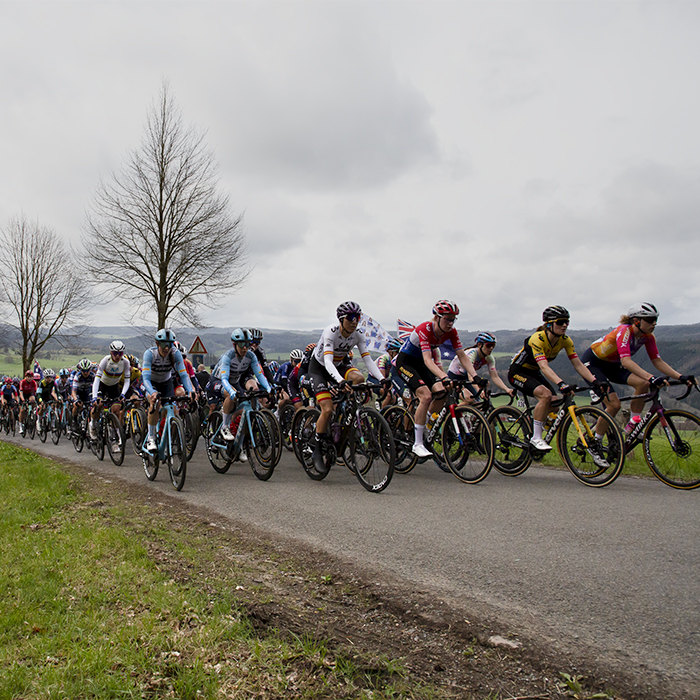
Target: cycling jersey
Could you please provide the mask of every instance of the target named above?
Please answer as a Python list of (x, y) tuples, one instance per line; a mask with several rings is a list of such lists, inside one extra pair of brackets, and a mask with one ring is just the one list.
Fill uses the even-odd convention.
[(435, 329), (432, 321), (428, 321), (418, 325), (413, 329), (401, 348), (401, 352), (409, 355), (413, 357), (422, 357), (423, 352), (430, 352), (435, 359), (435, 350), (449, 339), (455, 352), (462, 349), (462, 347), (457, 330), (453, 328), (447, 332), (438, 337), (435, 332)]
[(112, 361), (111, 355), (107, 355), (101, 361), (98, 366), (92, 388), (92, 398), (96, 399), (100, 390), (100, 383), (106, 387), (110, 387), (118, 385), (123, 375), (124, 381), (124, 386), (122, 394), (127, 392), (130, 380), (131, 368), (129, 360), (124, 356), (117, 362)]
[(384, 353), (376, 360), (376, 364), (380, 371), (388, 377), (390, 373), (392, 368), (395, 364), (395, 360), (392, 360), (390, 353)]
[(3, 384), (1, 390), (2, 396), (6, 401), (10, 402), (17, 398), (18, 398), (18, 392), (16, 387), (12, 384)]
[(36, 394), (37, 388), (37, 382), (33, 379), (25, 379), (27, 378), (21, 380), (19, 389), (22, 395), (25, 399)]
[(173, 369), (179, 374), (182, 384), (187, 392), (192, 392), (192, 385), (186, 370), (181, 352), (173, 347), (165, 357), (161, 356), (156, 345), (145, 351), (142, 364), (142, 382), (147, 395), (155, 392), (153, 384), (164, 384), (173, 378)]
[(643, 334), (637, 337), (633, 334), (631, 324), (621, 324), (609, 333), (593, 342), (590, 348), (598, 359), (609, 362), (620, 362), (622, 357), (630, 357), (636, 354), (642, 347), (646, 347), (647, 353), (650, 359), (659, 359), (660, 355), (653, 334)]
[(340, 324), (332, 324), (324, 330), (317, 345), (313, 352), (313, 356), (320, 365), (325, 368), (329, 375), (339, 383), (344, 380), (338, 371), (337, 366), (348, 360), (349, 353), (353, 347), (357, 346), (361, 356), (370, 374), (381, 381), (384, 377), (371, 357), (366, 347), (364, 332), (358, 328), (347, 337), (342, 336)]
[(91, 370), (86, 374), (84, 374), (78, 370), (75, 370), (71, 376), (71, 389), (79, 394), (91, 391), (95, 378), (95, 374), (93, 370)]
[(274, 377), (274, 383), (280, 385), (286, 392), (287, 388), (289, 374), (290, 374), (294, 367), (293, 363), (291, 361), (287, 361), (282, 363), (279, 368)]
[(250, 370), (263, 388), (268, 392), (272, 389), (267, 379), (263, 373), (257, 358), (253, 351), (247, 350), (243, 357), (238, 357), (235, 347), (227, 351), (219, 360), (214, 369), (210, 383), (212, 385), (219, 381), (232, 398), (236, 393), (236, 386), (240, 387), (241, 378)]
[[(464, 351), (475, 369), (475, 371), (485, 366), (491, 371), (496, 369), (496, 362), (492, 355), (481, 357), (478, 351), (478, 347), (474, 347)], [(447, 373), (459, 378), (467, 376), (467, 372), (462, 365), (458, 357), (456, 355), (452, 360)]]
[(56, 388), (62, 398), (66, 399), (70, 393), (71, 387), (71, 383), (69, 378), (64, 379), (60, 377), (56, 384)]
[(534, 333), (524, 341), (524, 348), (512, 359), (511, 366), (532, 371), (539, 371), (538, 363), (544, 360), (548, 362), (556, 358), (560, 351), (565, 350), (569, 360), (578, 359), (572, 339), (566, 335), (556, 337), (554, 344), (550, 343), (546, 330), (541, 330)]
[(54, 379), (42, 379), (39, 383), (36, 393), (37, 399), (46, 402), (53, 400), (53, 393), (56, 388)]

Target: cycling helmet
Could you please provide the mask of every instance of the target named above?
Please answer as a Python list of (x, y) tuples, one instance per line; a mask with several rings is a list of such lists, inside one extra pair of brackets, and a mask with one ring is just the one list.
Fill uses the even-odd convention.
[(248, 328), (247, 330), (249, 334), (252, 343), (260, 343), (263, 339), (263, 333), (260, 329), (254, 328)]
[(24, 375), (25, 377), (29, 377), (33, 378), (33, 371), (31, 370), (27, 370)]
[(184, 347), (181, 342), (176, 340), (173, 344), (173, 347), (181, 352), (183, 355), (187, 353)]
[(86, 371), (90, 370), (92, 364), (90, 360), (87, 358), (82, 358), (77, 364), (77, 369), (81, 371)]
[(4, 380), (4, 383), (9, 384), (11, 384), (13, 381), (12, 377), (8, 376), (6, 376)]
[(251, 341), (250, 334), (248, 330), (249, 329), (237, 328), (231, 333), (231, 339), (234, 343), (245, 342), (249, 344)]
[(337, 307), (336, 314), (339, 320), (353, 314), (361, 315), (362, 313), (360, 306), (356, 302), (348, 301), (341, 304)]
[(59, 373), (60, 378), (61, 377), (64, 377), (69, 376), (70, 373), (68, 369), (66, 368), (62, 368)]
[(305, 352), (310, 352), (315, 348), (317, 344), (315, 343), (311, 343), (307, 345), (305, 349)]
[(135, 356), (131, 354), (127, 356), (127, 360), (128, 358), (131, 367), (134, 367), (138, 368), (139, 366), (139, 359)]
[(155, 341), (158, 343), (170, 343), (171, 345), (175, 342), (176, 338), (175, 334), (172, 330), (163, 328), (157, 331), (155, 335)]
[(44, 378), (55, 378), (55, 373), (53, 369), (49, 368), (48, 368), (44, 370)]
[(479, 332), (476, 337), (474, 342), (477, 344), (482, 343), (496, 343), (497, 341), (495, 336), (490, 333), (486, 332)]
[(451, 315), (455, 316), (459, 315), (459, 308), (455, 302), (443, 299), (435, 303), (432, 311), (434, 316), (441, 317)]
[(403, 345), (402, 341), (397, 338), (391, 337), (387, 342), (386, 346), (386, 350), (392, 352), (398, 352)]
[(630, 318), (634, 317), (639, 318), (658, 318), (659, 314), (657, 308), (652, 304), (648, 302), (640, 302), (642, 303), (635, 304), (630, 307), (627, 314)]
[(542, 319), (545, 324), (559, 320), (570, 320), (570, 315), (567, 309), (562, 306), (554, 305), (555, 306), (550, 306), (545, 309), (542, 314)]
[(272, 373), (276, 373), (279, 369), (279, 364), (276, 360), (272, 360), (268, 362), (268, 366), (270, 370)]
[(120, 353), (124, 353), (125, 349), (125, 346), (123, 342), (118, 340), (116, 340), (111, 343), (109, 348), (111, 352)]
[(290, 352), (290, 361), (301, 361), (303, 354), (301, 350), (302, 349), (295, 349)]

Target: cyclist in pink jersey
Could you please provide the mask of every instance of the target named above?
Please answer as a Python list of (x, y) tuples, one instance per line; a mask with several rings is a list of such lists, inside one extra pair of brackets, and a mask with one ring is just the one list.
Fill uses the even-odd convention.
[(397, 357), (396, 367), (400, 377), (411, 389), (420, 401), (415, 413), (415, 428), (413, 453), (421, 457), (428, 457), (432, 453), (422, 444), (428, 410), (436, 412), (441, 411), (446, 395), (445, 385), (449, 386), (450, 380), (436, 356), (435, 350), (449, 339), (456, 354), (471, 380), (476, 373), (470, 360), (465, 353), (454, 325), (459, 309), (455, 303), (447, 300), (439, 300), (433, 308), (433, 319), (416, 326), (404, 343)]
[[(619, 326), (593, 343), (585, 352), (582, 357), (583, 362), (599, 381), (607, 383), (626, 384), (634, 388), (634, 394), (639, 395), (648, 392), (650, 385), (657, 386), (667, 384), (667, 377), (687, 382), (694, 382), (693, 375), (682, 375), (665, 362), (660, 356), (653, 333), (658, 319), (658, 310), (652, 303), (644, 302), (632, 305), (626, 315), (621, 316)], [(651, 362), (661, 375), (655, 377), (635, 362), (632, 357), (644, 346)], [(637, 399), (630, 402), (630, 420), (625, 429), (629, 433), (639, 420), (644, 406), (644, 399)], [(621, 404), (617, 393), (610, 391), (604, 402), (608, 413), (614, 417), (619, 412)]]

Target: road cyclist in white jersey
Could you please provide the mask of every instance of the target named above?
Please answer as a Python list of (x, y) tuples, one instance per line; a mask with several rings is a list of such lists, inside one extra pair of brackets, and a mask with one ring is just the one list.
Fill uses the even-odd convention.
[[(196, 395), (186, 369), (182, 355), (179, 350), (173, 347), (176, 340), (176, 334), (171, 329), (159, 329), (155, 335), (156, 345), (146, 350), (143, 357), (142, 381), (144, 390), (149, 402), (149, 409), (147, 418), (148, 432), (146, 447), (148, 451), (154, 453), (158, 449), (156, 440), (160, 411), (160, 397), (169, 398), (175, 396), (183, 396), (187, 393), (195, 401)], [(181, 384), (176, 389), (174, 381), (174, 373), (178, 373)]]
[[(248, 329), (236, 328), (231, 335), (233, 347), (222, 355), (214, 369), (209, 383), (207, 387), (207, 396), (210, 406), (223, 398), (221, 436), (227, 441), (235, 440), (235, 433), (230, 429), (236, 406), (235, 399), (237, 392), (258, 391), (260, 386), (267, 392), (271, 392), (271, 386), (263, 372), (257, 357), (251, 347), (253, 339)], [(241, 461), (246, 461), (245, 451), (238, 456)]]
[[(97, 420), (102, 409), (100, 398), (119, 399), (123, 401), (129, 386), (131, 369), (129, 361), (125, 356), (125, 346), (122, 341), (116, 340), (110, 344), (110, 354), (104, 357), (98, 365), (92, 388), (92, 400), (93, 404), (89, 426), (90, 439), (97, 440)], [(122, 403), (114, 403), (110, 409), (122, 423)], [(123, 378), (123, 390), (119, 382)]]
[(361, 372), (351, 364), (350, 357), (351, 349), (356, 346), (370, 375), (376, 378), (380, 382), (384, 380), (384, 376), (371, 357), (366, 345), (364, 332), (357, 327), (363, 312), (357, 302), (349, 301), (338, 305), (336, 312), (338, 322), (327, 327), (323, 332), (310, 360), (306, 378), (321, 413), (316, 424), (316, 441), (313, 457), (315, 471), (322, 473), (326, 473), (321, 442), (329, 439), (328, 430), (333, 411), (331, 388), (337, 384), (343, 387), (345, 383), (359, 384), (365, 381)]

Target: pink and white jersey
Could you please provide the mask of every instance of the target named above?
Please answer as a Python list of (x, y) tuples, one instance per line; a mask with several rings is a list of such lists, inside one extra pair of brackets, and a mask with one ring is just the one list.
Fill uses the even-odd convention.
[(643, 334), (636, 338), (632, 331), (632, 326), (628, 324), (621, 324), (615, 329), (592, 343), (591, 348), (596, 357), (602, 360), (612, 362), (620, 362), (622, 357), (633, 357), (642, 347), (646, 347), (649, 358), (653, 360), (660, 358), (654, 335), (650, 334)]
[[(477, 346), (464, 351), (470, 360), (475, 370), (479, 369), (482, 367), (487, 366), (489, 371), (496, 369), (496, 362), (492, 355), (488, 355), (483, 358), (479, 357)], [(459, 376), (467, 376), (467, 372), (463, 367), (458, 357), (456, 355), (452, 360), (448, 371), (453, 374)]]

